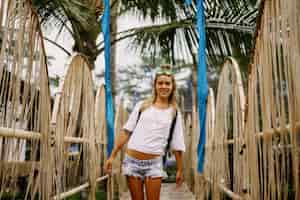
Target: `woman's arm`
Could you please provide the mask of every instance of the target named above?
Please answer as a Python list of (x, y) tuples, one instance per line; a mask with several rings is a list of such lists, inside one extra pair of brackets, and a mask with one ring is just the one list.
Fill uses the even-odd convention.
[(112, 151), (110, 158), (115, 158), (120, 149), (122, 149), (123, 145), (127, 143), (130, 137), (131, 133), (129, 131), (125, 130), (123, 130), (119, 136), (118, 136), (116, 140), (116, 144)]
[(181, 151), (174, 151), (176, 162), (177, 171), (176, 174), (176, 183), (177, 187), (180, 187), (183, 181), (183, 160), (182, 156), (183, 152)]
[(123, 130), (117, 138), (116, 140), (116, 144), (112, 151), (112, 152), (110, 156), (107, 161), (106, 161), (104, 165), (104, 169), (107, 173), (111, 173), (112, 167), (112, 163), (115, 158), (117, 155), (117, 154), (128, 141), (130, 137), (131, 133), (129, 131), (125, 130)]

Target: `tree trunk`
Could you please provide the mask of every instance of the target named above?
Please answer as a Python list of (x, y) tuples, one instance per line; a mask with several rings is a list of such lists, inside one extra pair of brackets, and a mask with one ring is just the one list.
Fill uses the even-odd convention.
[[(111, 48), (111, 68), (110, 72), (111, 78), (111, 85), (113, 100), (114, 104), (116, 101), (115, 102), (116, 92), (116, 56), (117, 54), (116, 49), (116, 45), (112, 45)], [(117, 1), (112, 8), (111, 13), (111, 33), (116, 33), (117, 31), (117, 15), (114, 13), (117, 13), (119, 4), (119, 1)], [(116, 34), (111, 34), (111, 41), (113, 41), (117, 39), (116, 36)]]

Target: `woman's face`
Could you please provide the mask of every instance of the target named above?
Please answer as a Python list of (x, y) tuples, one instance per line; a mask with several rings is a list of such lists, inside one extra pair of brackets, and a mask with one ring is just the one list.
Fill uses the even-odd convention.
[(169, 97), (172, 93), (173, 87), (172, 78), (169, 76), (165, 75), (162, 75), (158, 76), (156, 81), (155, 86), (156, 93), (158, 98), (166, 99), (170, 98)]

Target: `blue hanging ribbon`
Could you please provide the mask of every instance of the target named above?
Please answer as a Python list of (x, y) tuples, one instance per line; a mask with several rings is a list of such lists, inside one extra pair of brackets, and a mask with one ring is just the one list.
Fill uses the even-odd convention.
[(197, 84), (198, 104), (199, 120), (200, 134), (198, 146), (198, 172), (203, 173), (204, 168), (205, 154), (206, 132), (206, 106), (208, 91), (208, 85), (206, 75), (206, 38), (205, 23), (205, 19), (204, 0), (197, 0), (197, 27), (199, 35), (198, 61), (198, 68), (197, 75), (198, 79)]
[(187, 6), (191, 5), (192, 0), (185, 0), (185, 5)]
[(106, 106), (106, 112), (107, 132), (108, 144), (107, 148), (108, 156), (111, 154), (114, 144), (114, 118), (113, 101), (111, 89), (110, 70), (110, 5), (109, 0), (103, 0), (104, 2), (104, 12), (102, 20), (102, 29), (104, 36), (104, 47), (105, 53), (104, 51), (105, 59), (105, 86)]

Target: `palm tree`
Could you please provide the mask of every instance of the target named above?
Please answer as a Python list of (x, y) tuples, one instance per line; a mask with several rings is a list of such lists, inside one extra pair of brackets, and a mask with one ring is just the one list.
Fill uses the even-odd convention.
[[(196, 54), (198, 43), (198, 34), (195, 27), (196, 17), (196, 7), (194, 1), (191, 7), (185, 7), (183, 0), (179, 1), (168, 0), (162, 1), (151, 1), (135, 0), (129, 1), (125, 0), (121, 0), (122, 4), (122, 9), (134, 13), (145, 18), (149, 15), (153, 22), (164, 21), (157, 25), (135, 28), (119, 33), (119, 39), (130, 37), (133, 39), (133, 43), (142, 53), (150, 50), (152, 55), (156, 56), (157, 54), (161, 55), (168, 56), (170, 60), (174, 62), (176, 55), (182, 55), (182, 57), (192, 56), (194, 63), (196, 63)], [(245, 59), (249, 58), (252, 45), (253, 34), (255, 30), (256, 18), (258, 11), (256, 0), (205, 0), (206, 16), (207, 53), (208, 65), (211, 67), (220, 65), (226, 56), (235, 55)]]
[[(144, 19), (150, 17), (154, 25), (130, 29), (116, 34), (116, 40), (111, 42), (114, 43), (126, 38), (132, 38), (131, 45), (143, 54), (168, 58), (167, 61), (176, 65), (176, 58), (183, 58), (193, 63), (193, 74), (192, 79), (194, 93), (196, 93), (197, 71), (197, 54), (198, 40), (199, 36), (196, 27), (196, 0), (193, 0), (192, 4), (189, 8), (184, 5), (184, 0), (166, 0), (162, 1), (156, 0), (152, 1), (136, 0), (126, 1), (128, 0), (121, 0), (120, 13), (132, 13)], [(207, 46), (206, 55), (207, 53), (208, 74), (218, 74), (222, 63), (227, 56), (234, 56), (240, 61), (242, 74), (245, 82), (247, 78), (247, 67), (250, 60), (253, 43), (253, 38), (256, 26), (256, 19), (258, 12), (258, 8), (260, 4), (260, 0), (205, 0), (206, 30)], [(210, 79), (210, 84), (216, 91), (218, 78), (214, 79)], [(103, 42), (99, 45), (103, 48)]]
[(93, 69), (94, 63), (98, 54), (96, 46), (96, 41), (101, 31), (100, 24), (100, 20), (99, 16), (102, 14), (103, 6), (101, 0), (37, 0), (32, 0), (32, 4), (36, 9), (40, 17), (42, 24), (46, 24), (50, 22), (56, 25), (59, 29), (59, 34), (63, 31), (67, 31), (72, 37), (74, 41), (73, 51), (79, 52), (87, 56)]
[[(65, 31), (71, 36), (74, 42), (72, 50), (74, 52), (80, 52), (88, 58), (91, 69), (94, 69), (95, 62), (97, 57), (103, 50), (103, 49), (98, 50), (96, 42), (98, 37), (101, 33), (101, 16), (103, 13), (103, 0), (36, 0), (32, 0), (32, 4), (36, 9), (40, 17), (41, 23), (45, 25), (54, 24), (58, 29), (58, 36)], [(114, 86), (115, 80), (115, 47), (111, 47), (111, 53), (112, 57), (111, 62), (111, 70), (112, 89), (113, 97), (115, 92)], [(57, 46), (70, 56), (72, 52), (68, 52), (64, 47), (49, 39), (44, 38), (49, 42)], [(111, 19), (111, 31), (116, 32), (116, 18), (114, 15)], [(118, 1), (114, 1), (111, 6), (112, 8), (112, 14), (118, 5)]]
[[(113, 17), (128, 13), (133, 13), (144, 18), (149, 17), (156, 25), (134, 28), (118, 33), (112, 32), (112, 44), (126, 38), (132, 38), (132, 45), (142, 52), (150, 54), (155, 57), (158, 55), (166, 57), (168, 62), (175, 63), (176, 57), (185, 58), (190, 58), (194, 64), (194, 70), (196, 70), (197, 57), (198, 35), (195, 25), (196, 19), (196, 8), (194, 0), (190, 7), (186, 7), (183, 0), (166, 0), (162, 1), (156, 0), (149, 1), (139, 0), (116, 0), (111, 3), (113, 8), (118, 10), (112, 13)], [(209, 68), (215, 68), (223, 62), (224, 57), (231, 55), (237, 56), (246, 63), (249, 59), (251, 47), (253, 42), (252, 39), (255, 28), (258, 1), (254, 0), (205, 0), (206, 16), (207, 52), (207, 60)], [(96, 58), (103, 50), (103, 41), (96, 45), (96, 40), (101, 31), (100, 24), (103, 5), (101, 0), (33, 0), (33, 4), (41, 17), (41, 22), (44, 23), (51, 21), (59, 26), (59, 34), (63, 30), (68, 31), (74, 40), (73, 50), (85, 54), (89, 59), (93, 67)], [(119, 6), (114, 8), (117, 1)], [(111, 70), (113, 74), (115, 70)]]

